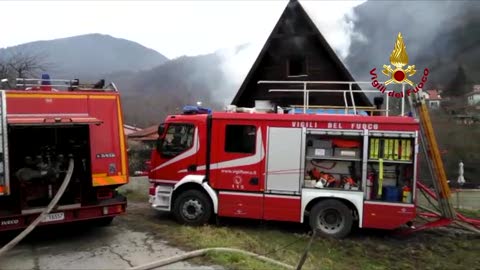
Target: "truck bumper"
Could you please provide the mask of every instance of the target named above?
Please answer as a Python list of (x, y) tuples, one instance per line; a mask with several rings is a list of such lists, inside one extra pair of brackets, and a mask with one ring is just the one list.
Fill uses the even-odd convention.
[(173, 186), (167, 186), (159, 185), (155, 187), (155, 195), (150, 195), (149, 198), (149, 202), (154, 209), (161, 211), (170, 211), (171, 209), (171, 199), (173, 191)]
[[(127, 201), (125, 197), (120, 195), (118, 195), (114, 198), (102, 201), (94, 205), (87, 205), (76, 208), (72, 208), (59, 210), (53, 210), (47, 215), (45, 220), (39, 223), (37, 226), (66, 223), (87, 220), (89, 220), (107, 217), (113, 217), (125, 213), (127, 205)], [(31, 224), (40, 214), (43, 209), (39, 209), (38, 213), (30, 214), (10, 215), (0, 216), (0, 231), (15, 230), (24, 228)]]

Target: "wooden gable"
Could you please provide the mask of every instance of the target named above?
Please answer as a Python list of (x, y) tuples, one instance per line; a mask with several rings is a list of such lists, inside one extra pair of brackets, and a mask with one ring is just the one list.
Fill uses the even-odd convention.
[[(281, 16), (233, 100), (231, 104), (242, 107), (253, 107), (256, 100), (270, 100), (279, 106), (303, 105), (303, 93), (281, 92), (269, 92), (269, 89), (303, 89), (303, 84), (257, 84), (260, 80), (295, 81), (353, 81), (353, 78), (319, 31), (316, 26), (298, 1), (290, 1)], [(343, 91), (335, 93), (310, 93), (309, 105), (321, 105), (344, 106), (344, 100)], [(362, 93), (354, 93), (355, 106), (373, 106), (368, 98)], [(309, 85), (308, 89), (332, 89), (337, 90), (348, 89), (347, 85)], [(356, 85), (353, 89), (361, 89)]]

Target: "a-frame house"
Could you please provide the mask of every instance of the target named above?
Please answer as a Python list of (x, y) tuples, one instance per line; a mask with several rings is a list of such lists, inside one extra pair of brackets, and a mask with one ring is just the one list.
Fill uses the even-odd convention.
[[(287, 5), (281, 16), (233, 100), (232, 104), (241, 107), (253, 107), (256, 100), (269, 100), (280, 106), (303, 105), (303, 93), (281, 92), (270, 92), (269, 89), (302, 89), (303, 85), (257, 84), (260, 80), (301, 81), (354, 81), (351, 75), (325, 39), (299, 2), (295, 0), (291, 0)], [(310, 93), (309, 104), (321, 105), (344, 106), (343, 91), (332, 93)], [(370, 100), (362, 93), (354, 93), (355, 106), (372, 106)], [(348, 89), (348, 85), (340, 85), (309, 85), (308, 89)]]

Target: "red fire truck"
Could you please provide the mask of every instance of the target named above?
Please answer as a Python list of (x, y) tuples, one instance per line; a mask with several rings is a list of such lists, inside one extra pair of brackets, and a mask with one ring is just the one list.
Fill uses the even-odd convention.
[(82, 85), (76, 80), (51, 80), (45, 76), (40, 79), (17, 79), (17, 85), (11, 90), (0, 90), (0, 231), (24, 228), (34, 221), (50, 202), (55, 195), (67, 173), (68, 160), (73, 159), (73, 172), (68, 186), (56, 207), (46, 216), (40, 225), (95, 219), (107, 225), (116, 216), (125, 212), (126, 198), (116, 193), (116, 188), (128, 182), (127, 161), (120, 97), (114, 84), (105, 87), (103, 80), (95, 85)]
[(269, 113), (265, 111), (235, 108), (226, 112), (216, 112), (194, 107), (187, 107), (182, 115), (170, 115), (159, 127), (159, 138), (157, 148), (152, 153), (149, 177), (151, 184), (149, 191), (151, 204), (154, 209), (172, 212), (179, 221), (185, 224), (197, 225), (205, 223), (213, 216), (296, 222), (307, 222), (322, 234), (335, 237), (346, 237), (355, 223), (361, 228), (393, 229), (410, 223), (416, 216), (415, 194), (419, 124), (416, 119), (406, 116), (374, 116), (354, 107), (354, 115), (348, 113), (352, 108), (333, 111), (306, 106), (301, 109), (292, 108), (289, 113)]

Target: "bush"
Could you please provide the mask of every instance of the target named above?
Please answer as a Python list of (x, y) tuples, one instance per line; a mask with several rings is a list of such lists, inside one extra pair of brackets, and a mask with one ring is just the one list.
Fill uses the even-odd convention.
[(151, 152), (153, 148), (151, 143), (148, 142), (128, 141), (129, 168), (130, 174), (133, 175), (137, 171), (147, 171), (146, 161), (150, 160)]

